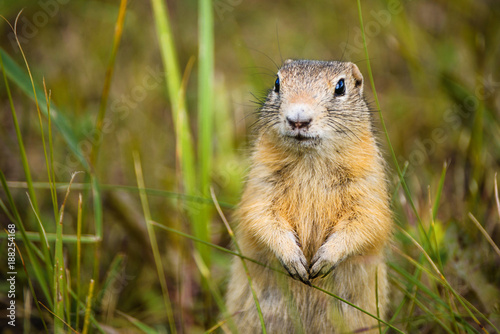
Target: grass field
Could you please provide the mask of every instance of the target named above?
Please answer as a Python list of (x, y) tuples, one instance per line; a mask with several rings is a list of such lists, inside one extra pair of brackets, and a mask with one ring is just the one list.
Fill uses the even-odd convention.
[[(279, 2), (238, 0), (133, 1), (3, 0), (0, 4), (0, 68), (0, 223), (0, 326), (2, 333), (195, 333), (230, 331), (223, 303), (230, 262), (236, 254), (232, 251), (231, 237), (214, 202), (232, 224), (231, 213), (239, 198), (247, 169), (257, 100), (273, 86), (277, 67), (287, 58), (354, 61), (365, 76), (365, 92), (374, 109), (381, 109), (378, 134), (387, 159), (395, 226), (389, 259), (392, 294), (388, 321), (392, 329), (381, 323), (380, 333), (500, 333), (500, 205), (497, 181), (500, 162), (500, 1), (391, 0), (356, 3), (352, 1)], [(17, 19), (17, 38), (12, 29)]]

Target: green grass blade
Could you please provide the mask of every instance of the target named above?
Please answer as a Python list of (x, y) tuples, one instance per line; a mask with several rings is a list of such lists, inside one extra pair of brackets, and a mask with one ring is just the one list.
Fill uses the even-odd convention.
[(64, 289), (67, 285), (66, 283), (63, 249), (63, 222), (65, 206), (69, 195), (72, 183), (77, 173), (74, 173), (71, 178), (70, 182), (67, 189), (65, 197), (59, 210), (60, 214), (56, 230), (55, 252), (54, 257), (54, 286), (53, 291), (54, 311), (55, 315), (54, 322), (54, 333), (61, 333), (64, 327), (64, 313), (65, 309), (64, 300)]
[(13, 199), (9, 189), (4, 175), (0, 169), (0, 181), (1, 183), (10, 206), (16, 220), (16, 227), (21, 233), (21, 238), (24, 242), (28, 257), (28, 261), (29, 260), (33, 268), (37, 281), (40, 285), (46, 299), (50, 301), (51, 304), (48, 284), (43, 272), (35, 256), (35, 253), (40, 253), (40, 250), (27, 238), (26, 231), (24, 227), (23, 223)]
[(7, 94), (10, 106), (18, 143), (22, 163), (27, 185), (28, 185), (28, 191), (33, 203), (36, 212), (39, 212), (35, 193), (34, 191), (32, 178), (26, 153), (18, 121), (9, 85), (6, 74), (6, 70), (3, 61), (4, 56), (0, 51), (0, 64), (2, 71), (6, 89)]
[(396, 331), (396, 332), (404, 334), (404, 332), (403, 332), (394, 326), (380, 318), (351, 303), (348, 301), (330, 292), (315, 285), (312, 285), (312, 287), (348, 305), (349, 305), (354, 308), (371, 317), (383, 324)]
[[(31, 84), (38, 117), (45, 161), (46, 163), (47, 171), (49, 175), (49, 183), (50, 181), (50, 171), (49, 162), (45, 140), (44, 129), (43, 124), (42, 117), (37, 96), (37, 92), (29, 64), (23, 49), (18, 39), (17, 32), (17, 23), (19, 18), (20, 12), (16, 18), (14, 26), (14, 33), (16, 40), (18, 46), (24, 61), (29, 78)], [(47, 242), (42, 242), (41, 247), (44, 257), (44, 263), (45, 263), (47, 272), (50, 277), (52, 264), (50, 256), (50, 251), (49, 246)], [(38, 218), (39, 226), (38, 224), (41, 241), (45, 239), (45, 232), (40, 220)], [(36, 199), (34, 191), (32, 195), (33, 196), (32, 200), (34, 204), (35, 212), (37, 213), (39, 212)], [(29, 189), (33, 189), (33, 186), (29, 184), (33, 181), (29, 180), (28, 185)], [(47, 110), (49, 116), (51, 111)], [(47, 100), (47, 105), (51, 104)]]
[[(168, 92), (171, 104), (172, 110), (176, 110), (179, 103), (179, 93), (181, 82), (180, 70), (179, 70), (176, 50), (169, 22), (169, 16), (167, 7), (165, 6), (165, 2), (161, 0), (151, 0), (155, 22), (157, 37), (158, 37), (163, 64), (167, 74), (166, 75)], [(174, 112), (174, 118), (176, 115)]]
[(33, 286), (31, 278), (26, 267), (26, 264), (17, 244), (16, 242), (16, 249), (21, 260), (22, 266), (28, 281), (29, 288), (36, 304), (37, 309), (39, 313), (40, 317), (41, 320), (46, 333), (49, 333), (48, 328), (46, 324), (39, 304), (38, 299)]
[(419, 213), (414, 202), (413, 197), (405, 180), (397, 159), (384, 119), (377, 93), (371, 68), (370, 60), (367, 45), (363, 21), (360, 0), (357, 0), (358, 11), (362, 35), (368, 73), (369, 78), (376, 106), (379, 113), (380, 121), (395, 167), (396, 167), (401, 184), (405, 192), (406, 196), (417, 219), (419, 228), (425, 238), (424, 245), (428, 249), (432, 249), (430, 241), (424, 227)]
[(115, 31), (110, 59), (106, 71), (104, 84), (101, 96), (101, 100), (96, 122), (95, 130), (99, 137), (99, 140), (94, 141), (90, 158), (91, 165), (95, 167), (97, 161), (100, 145), (102, 141), (102, 130), (104, 122), (111, 84), (117, 52), (120, 44), (127, 6), (127, 0), (121, 0), (119, 10), (117, 21), (115, 25)]
[(158, 276), (162, 290), (164, 302), (171, 332), (176, 333), (175, 323), (166, 281), (162, 262), (153, 225), (151, 223), (151, 216), (146, 192), (144, 190), (145, 187), (140, 159), (138, 153), (134, 151), (134, 165), (138, 187), (140, 190), (140, 196), (146, 223), (154, 258)]
[[(67, 144), (72, 153), (76, 156), (78, 160), (86, 170), (89, 170), (89, 166), (82, 153), (78, 145), (78, 140), (71, 128), (64, 114), (61, 113), (52, 105), (51, 112), (52, 123), (54, 123)], [(2, 48), (0, 48), (0, 54), (3, 60), (5, 73), (16, 85), (24, 93), (30, 98), (34, 100), (35, 98), (28, 75), (14, 62)], [(45, 99), (40, 103), (40, 111), (48, 118), (48, 112)], [(41, 89), (35, 82), (35, 91), (41, 91)]]
[(448, 165), (447, 163), (444, 163), (442, 173), (440, 178), (438, 187), (432, 210), (432, 220), (435, 220), (437, 215), (437, 210), (438, 210), (442, 192), (443, 188)]
[[(214, 113), (214, 40), (213, 7), (211, 0), (199, 0), (198, 4), (199, 8), (198, 18), (199, 38), (199, 48), (198, 57), (199, 61), (198, 82), (198, 164), (199, 186), (202, 196), (209, 196), (210, 179), (212, 172)], [(201, 225), (199, 229), (201, 230), (200, 236), (208, 240), (210, 233), (210, 217), (211, 207), (202, 205), (200, 213), (200, 219), (197, 223)], [(204, 261), (210, 268), (210, 249), (209, 248), (201, 252)]]
[(39, 229), (38, 236), (41, 243), (42, 247), (45, 251), (43, 255), (43, 261), (45, 265), (47, 277), (53, 277), (53, 264), (52, 260), (50, 256), (50, 248), (46, 232), (42, 222), (37, 212), (36, 212), (30, 197), (28, 194), (28, 199), (31, 205), (38, 224), (38, 231)]
[[(41, 245), (41, 249), (44, 257), (45, 268), (49, 276), (51, 276), (52, 270), (52, 266), (49, 247), (45, 237), (45, 232), (39, 218), (38, 219), (39, 210), (28, 161), (23, 142), (11, 94), (1, 54), (0, 55), (0, 63), (2, 70), (10, 105), (13, 119), (16, 131), (16, 134), (20, 151), (22, 163), (27, 183), (30, 202), (37, 217), (39, 234), (41, 240), (44, 240)], [(37, 107), (41, 130), (45, 157), (46, 157), (45, 143), (43, 135), (43, 127), (36, 97), (36, 91), (33, 90)], [(34, 85), (31, 77), (31, 73), (23, 51), (18, 42), (18, 45), (23, 55), (28, 73), (34, 89)]]
[[(101, 239), (93, 235), (80, 235), (80, 243), (90, 244), (96, 243), (101, 241)], [(64, 234), (62, 238), (63, 243), (78, 243), (78, 239), (79, 239), (78, 235)], [(40, 242), (40, 237), (38, 232), (32, 232), (26, 231), (27, 240)], [(47, 241), (52, 242), (56, 241), (57, 237), (57, 233), (46, 233)], [(0, 234), (0, 240), (6, 238), (5, 236)]]
[(1, 198), (0, 199), (0, 206), (9, 220), (13, 223), (17, 222), (10, 212)]
[(401, 292), (405, 293), (405, 297), (412, 299), (419, 308), (427, 314), (431, 316), (433, 320), (441, 326), (447, 333), (454, 334), (454, 332), (436, 316), (434, 312), (428, 308), (420, 301), (416, 298), (408, 291), (395, 279), (394, 278), (394, 282), (396, 286)]
[(119, 273), (122, 268), (123, 262), (125, 257), (123, 253), (118, 253), (113, 259), (111, 263), (107, 272), (106, 277), (103, 283), (99, 292), (96, 296), (95, 301), (96, 305), (102, 305), (103, 299), (105, 295), (109, 288), (113, 286), (119, 276)]
[[(248, 268), (244, 259), (240, 257), (244, 270), (246, 274), (249, 285), (254, 301), (258, 314), (261, 326), (262, 333), (267, 333), (266, 328), (260, 304), (257, 296), (253, 287), (252, 280)], [(215, 194), (212, 187), (211, 194), (214, 201), (214, 204), (233, 242), (235, 247), (238, 254), (243, 255), (233, 232), (222, 211), (216, 200)]]
[(147, 334), (158, 334), (158, 331), (146, 325), (137, 319), (131, 316), (119, 311), (116, 313), (124, 317), (131, 323), (138, 328), (138, 329)]
[(95, 282), (92, 278), (90, 281), (88, 294), (86, 298), (85, 314), (84, 321), (84, 325), (82, 330), (82, 334), (87, 334), (89, 329), (90, 319), (91, 316), (92, 302), (94, 292), (94, 288)]
[(195, 262), (203, 278), (214, 298), (218, 307), (222, 314), (223, 318), (228, 319), (228, 323), (231, 329), (232, 333), (237, 333), (237, 329), (233, 319), (227, 310), (223, 297), (218, 288), (214, 283), (214, 281), (211, 275), (210, 270), (207, 265), (203, 261), (202, 257), (196, 250), (193, 256), (194, 256)]
[[(76, 299), (79, 301), (81, 294), (81, 260), (82, 256), (81, 247), (82, 237), (81, 233), (82, 227), (82, 217), (83, 213), (82, 210), (83, 206), (83, 202), (81, 193), (80, 192), (78, 202), (77, 225), (77, 230), (76, 241), (77, 245), (76, 260), (77, 267), (76, 290), (76, 295), (77, 295)], [(75, 327), (79, 329), (80, 310), (80, 306), (77, 302), (75, 306), (76, 307), (75, 318), (76, 316), (75, 323)]]
[[(187, 202), (185, 205), (190, 207), (190, 202), (203, 204), (204, 205), (213, 205), (213, 200), (209, 198), (170, 191), (152, 188), (145, 188), (146, 193), (150, 196), (157, 196), (174, 199), (175, 200), (181, 200)], [(123, 191), (139, 193), (139, 189), (134, 186), (111, 184), (99, 184), (99, 188), (102, 190), (117, 191)], [(10, 188), (27, 188), (26, 182), (11, 181), (6, 182)], [(84, 183), (73, 183), (72, 189), (86, 190), (91, 188), (91, 183)], [(51, 185), (47, 182), (34, 182), (33, 185), (36, 190), (38, 188), (43, 189), (49, 189)], [(236, 208), (235, 204), (222, 201), (219, 200), (219, 205), (225, 208), (232, 209)], [(68, 182), (61, 182), (56, 184), (56, 187), (62, 189), (68, 186)]]
[(237, 252), (231, 251), (231, 250), (206, 241), (200, 239), (193, 236), (174, 229), (166, 226), (154, 221), (151, 221), (151, 224), (159, 228), (164, 230), (181, 236), (194, 241), (211, 247), (218, 250), (241, 258), (246, 260), (257, 264), (283, 274), (287, 274), (286, 273), (278, 269), (270, 267), (262, 263), (251, 258), (245, 256)]
[[(109, 334), (108, 332), (104, 331), (104, 330), (100, 325), (99, 323), (95, 318), (91, 311), (88, 317), (88, 322), (97, 328), (98, 331), (102, 334)], [(87, 304), (81, 301), (80, 300), (74, 291), (73, 291), (69, 288), (68, 287), (68, 291), (71, 296), (75, 301), (79, 308), (87, 310)], [(84, 315), (87, 316), (87, 314)], [(87, 301), (88, 303), (88, 298)]]
[(50, 110), (51, 92), (46, 89), (45, 79), (43, 79), (43, 85), (45, 98), (47, 102), (48, 124), (49, 144), (49, 148), (50, 162), (46, 158), (48, 174), (48, 179), (50, 186), (51, 195), (54, 213), (54, 217), (56, 221), (59, 215), (58, 208), (58, 204), (55, 179), (54, 157), (54, 153), (52, 133), (52, 127), (50, 114)]

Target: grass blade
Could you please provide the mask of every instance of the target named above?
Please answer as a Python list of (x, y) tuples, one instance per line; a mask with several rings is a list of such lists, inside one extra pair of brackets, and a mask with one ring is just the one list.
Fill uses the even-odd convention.
[(4, 175), (0, 169), (0, 180), (10, 206), (16, 220), (16, 227), (21, 233), (21, 238), (23, 241), (28, 255), (28, 259), (32, 265), (38, 283), (39, 283), (44, 295), (47, 300), (50, 300), (50, 295), (48, 286), (47, 281), (39, 264), (35, 256), (35, 253), (40, 253), (40, 251), (27, 237), (26, 231), (22, 222), (22, 220), (15, 204), (9, 189)]
[(96, 161), (98, 157), (99, 148), (102, 141), (102, 131), (111, 84), (117, 52), (120, 44), (127, 6), (127, 0), (121, 0), (119, 10), (117, 21), (115, 25), (115, 31), (110, 59), (106, 71), (104, 84), (101, 96), (101, 100), (95, 128), (97, 134), (99, 138), (99, 140), (94, 141), (90, 158), (91, 165), (95, 167)]
[(154, 329), (148, 326), (141, 322), (137, 319), (120, 311), (116, 311), (117, 313), (118, 314), (124, 317), (131, 323), (143, 332), (147, 334), (156, 334), (159, 332)]
[(54, 321), (54, 332), (59, 333), (63, 331), (64, 317), (64, 289), (67, 282), (65, 276), (65, 272), (63, 250), (63, 226), (64, 210), (71, 189), (71, 185), (77, 173), (73, 173), (64, 198), (63, 202), (59, 211), (60, 213), (59, 219), (56, 230), (55, 252), (54, 257), (54, 280), (53, 297), (55, 318)]
[[(199, 8), (198, 18), (199, 22), (199, 48), (198, 57), (199, 61), (198, 84), (198, 161), (199, 189), (202, 195), (208, 197), (210, 184), (210, 179), (212, 172), (214, 113), (213, 103), (214, 97), (214, 45), (213, 8), (211, 0), (199, 0), (198, 4)], [(199, 229), (200, 231), (199, 236), (209, 241), (210, 229), (210, 217), (211, 207), (207, 206), (202, 206), (200, 212), (200, 219), (196, 223), (200, 225)], [(210, 248), (202, 250), (201, 254), (205, 263), (210, 267)]]
[(44, 328), (46, 333), (49, 333), (48, 328), (46, 324), (39, 304), (38, 299), (33, 286), (30, 275), (29, 274), (23, 257), (21, 252), (20, 251), (18, 246), (16, 242), (16, 249), (22, 264), (23, 268), (24, 271), (28, 281), (29, 288), (33, 297), (42, 322)]
[[(250, 277), (249, 271), (244, 259), (240, 257), (241, 261), (247, 277), (249, 285), (251, 290), (255, 305), (257, 309), (262, 331), (262, 333), (266, 333), (266, 328), (261, 308), (258, 298), (253, 287), (252, 280), (251, 275)], [(242, 255), (241, 249), (240, 249), (234, 234), (221, 209), (217, 202), (213, 188), (210, 188), (213, 201), (220, 216), (223, 221), (226, 228), (233, 242), (235, 247), (238, 254)]]
[(474, 223), (477, 228), (478, 228), (485, 238), (495, 251), (500, 258), (500, 250), (493, 240), (487, 232), (482, 226), (479, 222), (474, 216), (473, 214), (469, 212), (468, 216)]
[(148, 232), (153, 253), (158, 276), (162, 290), (164, 302), (171, 332), (176, 333), (175, 323), (166, 281), (163, 267), (154, 229), (151, 223), (151, 216), (146, 192), (144, 190), (145, 187), (140, 159), (138, 153), (134, 150), (134, 165), (138, 187), (140, 191), (140, 196)]
[(94, 290), (94, 282), (95, 282), (92, 278), (90, 281), (89, 287), (89, 291), (87, 297), (85, 312), (84, 325), (82, 330), (82, 334), (86, 334), (88, 333), (90, 320), (92, 305), (92, 301)]
[[(82, 222), (82, 209), (83, 205), (82, 196), (80, 192), (78, 202), (77, 225), (77, 233), (76, 238), (77, 246), (76, 259), (77, 267), (76, 290), (77, 300), (79, 300), (81, 293), (81, 259), (82, 255), (81, 248), (82, 234), (81, 236)], [(79, 326), (80, 312), (80, 307), (79, 303), (76, 303), (75, 327), (78, 328)]]

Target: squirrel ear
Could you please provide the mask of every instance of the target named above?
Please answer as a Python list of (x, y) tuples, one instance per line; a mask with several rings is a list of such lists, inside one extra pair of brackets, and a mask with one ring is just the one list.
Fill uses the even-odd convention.
[(363, 81), (363, 77), (358, 67), (353, 63), (351, 63), (351, 65), (352, 75), (355, 81), (355, 87), (359, 87), (362, 91)]

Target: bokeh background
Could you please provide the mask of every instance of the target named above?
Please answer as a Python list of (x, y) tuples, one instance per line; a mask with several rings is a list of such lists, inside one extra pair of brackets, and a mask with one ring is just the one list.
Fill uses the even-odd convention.
[[(387, 1), (362, 1), (362, 11), (371, 67), (382, 112), (395, 154), (408, 188), (404, 191), (383, 130), (379, 132), (380, 143), (386, 153), (395, 222), (424, 245), (455, 290), (493, 323), (481, 322), (493, 333), (500, 325), (500, 255), (490, 243), (500, 244), (500, 205), (494, 191), (500, 164), (500, 2), (493, 0), (425, 1), (391, 0)], [(81, 163), (53, 121), (53, 171), (58, 184), (57, 197), (61, 206), (72, 172), (85, 171), (76, 177), (64, 209), (64, 234), (77, 235), (78, 195), (83, 194), (82, 234), (95, 235), (96, 206), (102, 208), (102, 241), (81, 244), (81, 275), (76, 277), (77, 247), (75, 241), (63, 241), (63, 254), (73, 288), (80, 280), (80, 300), (85, 302), (91, 278), (95, 279), (93, 314), (100, 328), (91, 323), (88, 330), (113, 332), (171, 331), (161, 285), (137, 185), (133, 151), (139, 155), (153, 221), (194, 236), (192, 211), (202, 212), (211, 243), (230, 249), (231, 239), (205, 188), (185, 197), (186, 189), (166, 78), (151, 1), (129, 0), (120, 45), (117, 51), (98, 157), (90, 170)], [(258, 100), (273, 86), (277, 69), (286, 58), (354, 61), (364, 74), (367, 99), (376, 108), (370, 84), (357, 4), (352, 1), (313, 1), (213, 0), (214, 58), (212, 89), (213, 106), (209, 182), (229, 219), (238, 201), (248, 164)], [(68, 121), (68, 130), (87, 161), (95, 138), (94, 131), (111, 54), (120, 1), (4, 0), (0, 4), (0, 14), (13, 25), (19, 11), (18, 36), (38, 88), (44, 79), (53, 105)], [(195, 255), (201, 250), (196, 242), (158, 227), (154, 228), (177, 332), (201, 333), (218, 324), (220, 309)], [(48, 234), (57, 232), (36, 104), (19, 82), (25, 82), (27, 71), (9, 24), (0, 19), (0, 50), (17, 64), (23, 74), (9, 74), (8, 80), (37, 196), (40, 218)], [(401, 254), (431, 268), (424, 255), (397, 229), (390, 260), (437, 294), (430, 297), (393, 269), (390, 276), (403, 287), (395, 288), (391, 315), (395, 315), (406, 295), (419, 297), (431, 313), (409, 298), (393, 323), (405, 332), (440, 333), (443, 327), (428, 314), (444, 312), (437, 299), (448, 300), (450, 293)], [(197, 160), (199, 146), (199, 5), (196, 0), (166, 1), (180, 72), (184, 74), (186, 108)], [(36, 220), (28, 200), (26, 180), (5, 82), (0, 79), (0, 169), (27, 231), (38, 231)], [(7, 334), (44, 332), (44, 328), (32, 297), (26, 276), (18, 259), (17, 295), (17, 327), (6, 327), (7, 285), (2, 269), (0, 285), (1, 326)], [(214, 250), (204, 257), (212, 284), (223, 296), (233, 255)], [(82, 331), (84, 311), (71, 301), (66, 318), (78, 331)], [(0, 195), (6, 209), (0, 212), (2, 227), (9, 225), (13, 210), (4, 187)], [(446, 302), (449, 306), (477, 331), (479, 327), (459, 302)], [(27, 268), (40, 302), (48, 303), (28, 262)], [(91, 173), (101, 186), (97, 205), (89, 185)], [(5, 233), (0, 240), (1, 268), (5, 268), (7, 241)], [(42, 308), (42, 315), (51, 333), (54, 316)], [(48, 143), (48, 119), (43, 115), (44, 137)], [(425, 246), (425, 230), (436, 242)], [(453, 319), (442, 316), (452, 330), (456, 333)], [(17, 236), (22, 255), (25, 246)], [(467, 332), (458, 324), (457, 332)], [(43, 98), (43, 88), (36, 95)]]

